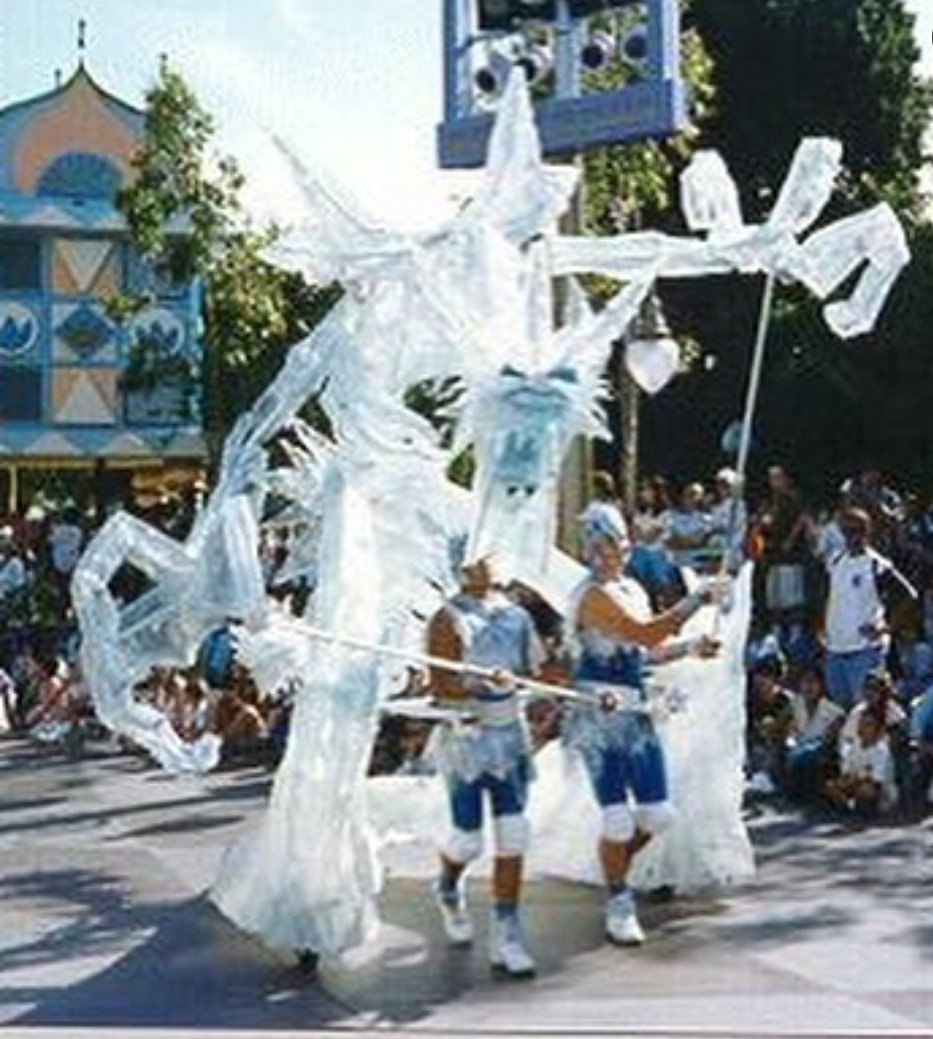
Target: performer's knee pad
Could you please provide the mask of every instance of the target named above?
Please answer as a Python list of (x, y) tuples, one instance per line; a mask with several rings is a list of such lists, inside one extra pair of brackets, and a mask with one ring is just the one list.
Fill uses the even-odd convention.
[(635, 820), (629, 807), (622, 802), (603, 806), (602, 813), (602, 837), (606, 840), (619, 843), (624, 843), (630, 840), (635, 834)]
[(454, 828), (448, 837), (442, 849), (444, 856), (454, 863), (461, 865), (465, 865), (480, 857), (482, 853), (482, 830), (465, 830)]
[(669, 801), (665, 801), (652, 804), (641, 805), (636, 808), (635, 817), (639, 828), (652, 835), (660, 834), (668, 828), (673, 820), (675, 813), (673, 807)]
[(503, 857), (522, 856), (527, 850), (529, 842), (529, 825), (525, 817), (519, 814), (506, 814), (494, 818), (494, 835), (496, 854)]

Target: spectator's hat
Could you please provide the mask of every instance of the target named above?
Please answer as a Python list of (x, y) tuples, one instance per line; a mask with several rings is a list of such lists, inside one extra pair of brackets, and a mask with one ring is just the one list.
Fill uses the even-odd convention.
[(715, 474), (715, 480), (726, 485), (731, 490), (735, 489), (740, 483), (740, 478), (738, 473), (732, 467), (723, 467)]
[(7, 525), (0, 527), (0, 546), (8, 547), (12, 546), (14, 539), (14, 532), (11, 526)]

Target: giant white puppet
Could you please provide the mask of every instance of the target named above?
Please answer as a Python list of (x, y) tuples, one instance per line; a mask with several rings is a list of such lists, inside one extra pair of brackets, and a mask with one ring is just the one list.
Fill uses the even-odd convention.
[[(365, 773), (381, 705), (396, 686), (399, 668), (395, 659), (359, 646), (411, 649), (420, 643), (420, 624), (450, 584), (448, 545), (466, 531), (471, 555), (494, 549), (553, 599), (566, 592), (577, 576), (572, 564), (552, 548), (560, 460), (574, 434), (599, 432), (599, 388), (608, 353), (658, 279), (735, 271), (801, 281), (822, 298), (863, 266), (854, 291), (825, 307), (826, 320), (840, 336), (868, 331), (908, 254), (898, 221), (884, 204), (804, 237), (829, 197), (841, 158), (838, 144), (818, 138), (802, 142), (770, 218), (763, 225), (744, 225), (733, 184), (717, 155), (698, 154), (683, 178), (683, 209), (696, 238), (647, 232), (600, 239), (561, 236), (556, 225), (574, 190), (576, 170), (543, 164), (526, 89), (514, 76), (499, 109), (482, 185), (466, 207), (432, 233), (405, 236), (372, 221), (303, 178), (309, 214), (289, 257), (317, 280), (339, 279), (345, 295), (309, 337), (293, 347), (279, 375), (237, 424), (225, 447), (219, 482), (186, 542), (177, 542), (127, 515), (116, 515), (96, 536), (77, 568), (73, 587), (85, 670), (101, 720), (144, 746), (169, 770), (203, 770), (217, 761), (215, 738), (183, 744), (160, 711), (134, 700), (134, 687), (153, 665), (189, 665), (207, 631), (230, 618), (241, 623), (241, 656), (265, 690), (292, 681), (297, 693), (290, 738), (261, 827), (227, 855), (214, 890), (215, 902), (236, 922), (275, 947), (338, 953), (364, 939), (373, 921), (380, 876), (367, 817)], [(748, 842), (738, 820), (737, 780), (741, 763), (741, 675), (735, 650), (743, 635), (737, 622), (727, 649), (717, 712), (699, 712), (671, 746), (674, 781), (695, 763), (707, 787), (727, 792), (686, 810), (720, 814), (721, 855), (736, 874), (748, 867)], [(316, 527), (290, 564), (316, 566), (317, 584), (304, 619), (284, 619), (264, 593), (256, 549), (265, 498), (273, 488)], [(460, 381), (456, 449), (472, 443), (478, 464), (471, 494), (453, 487), (444, 476), (451, 457), (430, 425), (404, 405), (405, 393), (416, 382), (456, 376)], [(619, 279), (619, 293), (597, 314), (574, 292), (558, 327), (554, 318), (554, 279), (594, 271)], [(118, 603), (108, 585), (125, 562), (145, 572), (153, 586), (132, 603)], [(295, 417), (312, 396), (331, 420), (332, 438), (314, 437)], [(630, 358), (635, 378), (657, 385), (671, 374), (669, 357)], [(285, 437), (292, 465), (271, 471), (266, 447)], [(687, 815), (679, 839), (699, 822)]]

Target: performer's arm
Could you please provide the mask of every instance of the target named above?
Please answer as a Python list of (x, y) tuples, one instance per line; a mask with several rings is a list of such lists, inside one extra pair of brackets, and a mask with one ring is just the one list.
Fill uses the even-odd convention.
[(579, 622), (582, 627), (594, 628), (620, 641), (638, 644), (648, 649), (652, 649), (680, 630), (683, 624), (705, 603), (715, 598), (715, 586), (711, 583), (703, 586), (703, 590), (690, 593), (668, 610), (645, 621), (638, 620), (630, 614), (600, 587), (589, 588), (580, 606)]
[(638, 644), (651, 649), (679, 630), (684, 618), (676, 614), (677, 606), (644, 622), (635, 618), (601, 588), (593, 587), (587, 591), (580, 606), (578, 622), (581, 627), (599, 631), (619, 641)]
[[(429, 655), (456, 661), (462, 660), (463, 652), (463, 645), (452, 618), (446, 609), (441, 609), (429, 620), (427, 638)], [(432, 667), (429, 670), (429, 684), (432, 695), (438, 700), (464, 700), (468, 695), (463, 682), (463, 677), (455, 671)]]
[(720, 643), (708, 635), (702, 634), (693, 638), (683, 639), (673, 643), (666, 643), (650, 649), (648, 656), (652, 663), (659, 664), (670, 663), (691, 656), (703, 659), (708, 659), (716, 656), (720, 648)]

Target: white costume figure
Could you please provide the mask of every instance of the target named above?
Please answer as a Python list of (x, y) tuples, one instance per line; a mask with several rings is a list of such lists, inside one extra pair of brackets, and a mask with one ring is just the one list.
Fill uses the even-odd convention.
[[(404, 649), (422, 645), (423, 622), (439, 605), (448, 539), (468, 529), (470, 560), (496, 548), (533, 587), (550, 580), (554, 519), (561, 460), (574, 435), (599, 432), (598, 394), (609, 352), (658, 278), (764, 272), (799, 280), (823, 298), (861, 267), (853, 293), (826, 306), (825, 319), (842, 336), (868, 330), (907, 255), (903, 234), (890, 208), (882, 205), (800, 239), (826, 205), (839, 164), (839, 145), (819, 138), (802, 142), (770, 218), (758, 227), (743, 223), (734, 186), (718, 156), (701, 152), (684, 175), (683, 201), (690, 228), (706, 236), (681, 238), (650, 232), (594, 240), (559, 235), (556, 222), (571, 200), (577, 171), (543, 164), (525, 83), (515, 75), (500, 101), (484, 183), (453, 219), (426, 235), (408, 235), (386, 228), (303, 177), (310, 217), (289, 257), (318, 281), (340, 280), (345, 295), (309, 337), (292, 348), (280, 373), (235, 427), (225, 445), (220, 479), (189, 537), (181, 543), (122, 513), (105, 523), (79, 562), (72, 586), (82, 637), (82, 666), (100, 717), (173, 770), (212, 768), (218, 742), (208, 734), (192, 745), (180, 739), (163, 713), (135, 700), (134, 687), (153, 666), (191, 665), (206, 634), (232, 619), (241, 622), (240, 656), (265, 690), (287, 681), (297, 694), (290, 740), (260, 832), (227, 857), (213, 895), (223, 911), (272, 946), (339, 954), (368, 935), (379, 877), (369, 850), (364, 771), (381, 704), (392, 691), (399, 673), (362, 645)], [(319, 521), (313, 537), (296, 548), (318, 577), (305, 621), (287, 621), (266, 597), (256, 551), (264, 503), (274, 483), (284, 484)], [(308, 398), (315, 398), (331, 422), (332, 438), (305, 450), (306, 463), (290, 459), (290, 479), (269, 471), (267, 448), (292, 426)], [(414, 384), (457, 377), (464, 392), (452, 406), (458, 432), (452, 449), (404, 401)], [(619, 279), (620, 290), (597, 315), (574, 290), (555, 328), (554, 279), (590, 271)], [(465, 495), (444, 478), (452, 452), (473, 444), (477, 466), (473, 492)], [(113, 576), (128, 561), (152, 583), (133, 603), (118, 603), (109, 586)], [(669, 357), (629, 358), (633, 373), (655, 387), (676, 369)]]
[(484, 803), (488, 803), (493, 819), (492, 829), (495, 848), (490, 953), (491, 966), (513, 977), (532, 976), (536, 966), (526, 947), (518, 915), (523, 857), (528, 845), (528, 825), (524, 815), (532, 769), (530, 747), (512, 677), (533, 674), (543, 658), (529, 613), (493, 588), (487, 559), (463, 568), (462, 592), (452, 597), (432, 619), (428, 628), (429, 653), (504, 672), (500, 683), (441, 670), (431, 672), (431, 690), (436, 698), (465, 704), (476, 723), (436, 728), (433, 755), (446, 781), (452, 831), (441, 849), (441, 871), (434, 890), (449, 939), (455, 944), (469, 943), (473, 935), (462, 885), (463, 871), (481, 853)]

